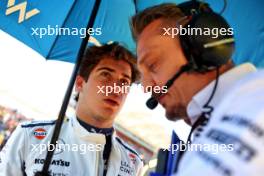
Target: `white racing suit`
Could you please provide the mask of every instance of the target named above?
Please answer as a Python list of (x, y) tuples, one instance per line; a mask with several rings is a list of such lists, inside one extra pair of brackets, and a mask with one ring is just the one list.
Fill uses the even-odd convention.
[[(106, 142), (105, 135), (101, 134), (88, 132), (79, 122), (74, 116), (70, 118), (66, 118), (63, 124), (53, 157), (49, 169), (51, 176), (102, 176), (104, 164), (103, 157), (103, 153), (105, 142)], [(21, 176), (25, 174), (28, 176), (33, 176), (36, 171), (41, 171), (47, 152), (48, 146), (51, 151), (54, 146), (49, 145), (55, 125), (55, 121), (40, 121), (36, 122), (32, 122), (19, 125), (10, 138), (0, 154), (0, 176)], [(108, 162), (107, 176), (129, 176), (138, 175), (143, 163), (138, 154), (113, 133), (111, 141), (112, 141), (112, 145), (110, 155)]]
[[(204, 128), (199, 137), (194, 138), (191, 146), (184, 154), (179, 164), (177, 176), (264, 176), (264, 71), (258, 71), (250, 64), (244, 64), (229, 71), (220, 76), (219, 84), (211, 104), (215, 108), (208, 123)], [(193, 123), (201, 113), (202, 107), (208, 99), (212, 91), (213, 82), (200, 92), (194, 96), (187, 109), (187, 112)]]

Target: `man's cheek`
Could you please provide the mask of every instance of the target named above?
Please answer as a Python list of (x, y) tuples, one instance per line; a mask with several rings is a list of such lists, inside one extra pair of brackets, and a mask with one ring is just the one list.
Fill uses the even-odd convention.
[(103, 96), (107, 96), (105, 95), (109, 93), (106, 93), (109, 86), (106, 86), (108, 85), (103, 82), (97, 82), (95, 87), (98, 89), (96, 89), (97, 95)]

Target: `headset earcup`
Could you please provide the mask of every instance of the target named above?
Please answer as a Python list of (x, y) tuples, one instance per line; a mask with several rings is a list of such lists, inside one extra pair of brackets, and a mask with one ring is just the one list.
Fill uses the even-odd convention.
[[(225, 43), (206, 48), (205, 46), (209, 44), (226, 41), (230, 39), (233, 39), (233, 35), (228, 33), (228, 30), (231, 28), (223, 17), (213, 12), (209, 13), (203, 13), (196, 16), (192, 22), (191, 26), (195, 28), (207, 29), (210, 31), (210, 35), (199, 35), (196, 37), (192, 39), (195, 44), (199, 49), (200, 55), (201, 55), (201, 59), (199, 62), (203, 65), (209, 66), (216, 67), (220, 66), (228, 62), (228, 61), (231, 57), (234, 49), (234, 42), (229, 43)], [(223, 31), (224, 30), (222, 34), (219, 32)]]
[[(191, 60), (190, 55), (199, 69), (204, 69), (204, 67), (210, 68), (211, 67), (218, 67), (228, 62), (231, 57), (234, 50), (234, 42), (229, 42), (222, 44), (221, 43), (229, 40), (233, 38), (233, 35), (227, 30), (230, 30), (230, 27), (223, 17), (213, 12), (206, 12), (194, 15), (189, 23), (185, 25), (185, 27), (193, 32), (188, 32), (186, 36), (180, 36), (181, 43), (186, 46), (184, 46), (184, 51), (187, 58)], [(199, 35), (199, 30), (196, 35), (194, 29), (201, 29), (203, 35)], [(222, 31), (226, 31), (223, 35), (220, 34), (220, 30)], [(209, 45), (211, 44), (217, 44), (217, 42), (221, 44), (215, 45)], [(189, 51), (191, 53), (185, 53)]]
[(225, 44), (218, 46), (206, 49), (201, 54), (201, 60), (200, 64), (203, 65), (205, 65), (209, 67), (219, 67), (222, 65), (226, 64), (231, 58), (232, 54), (234, 50), (234, 44), (232, 43), (227, 43), (229, 44)]

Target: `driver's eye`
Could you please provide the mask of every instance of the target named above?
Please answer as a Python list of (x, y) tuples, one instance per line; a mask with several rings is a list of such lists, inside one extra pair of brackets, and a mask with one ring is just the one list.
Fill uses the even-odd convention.
[(103, 73), (102, 71), (100, 75), (104, 77), (110, 77), (111, 76), (109, 72), (104, 71)]
[(120, 81), (122, 85), (127, 86), (125, 85), (130, 85), (130, 81), (129, 81), (126, 79), (121, 79)]

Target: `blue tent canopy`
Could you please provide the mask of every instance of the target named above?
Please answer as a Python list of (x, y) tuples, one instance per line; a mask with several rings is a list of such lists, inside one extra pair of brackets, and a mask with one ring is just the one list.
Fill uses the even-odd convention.
[[(87, 25), (95, 0), (67, 0), (69, 1), (49, 0), (42, 1), (30, 0), (25, 1), (19, 0), (5, 0), (0, 2), (0, 29), (10, 34), (30, 47), (38, 52), (44, 57), (48, 59), (53, 59), (71, 62), (75, 62), (80, 45), (85, 32), (84, 29)], [(264, 24), (262, 19), (263, 15), (264, 3), (262, 0), (246, 1), (232, 0), (228, 0), (226, 8), (223, 15), (234, 29), (236, 44), (236, 49), (233, 58), (234, 62), (238, 64), (249, 61), (260, 67), (264, 67)], [(91, 39), (91, 43), (96, 44), (105, 43), (111, 41), (119, 41), (125, 44), (130, 50), (135, 51), (135, 45), (132, 39), (129, 27), (129, 20), (131, 16), (147, 7), (166, 2), (180, 3), (184, 0), (154, 0), (150, 1), (144, 0), (102, 0), (95, 22), (93, 29), (90, 29)], [(47, 33), (63, 29), (70, 29), (70, 35), (35, 35), (41, 31)], [(220, 12), (224, 5), (224, 1), (206, 0), (216, 12)]]
[[(234, 30), (234, 34), (236, 43), (236, 49), (232, 58), (235, 63), (238, 64), (249, 61), (259, 67), (264, 67), (264, 24), (263, 20), (264, 14), (264, 0), (252, 0), (254, 1), (247, 0), (243, 1), (235, 0), (227, 0), (227, 6), (223, 14), (226, 19)], [(215, 11), (220, 12), (224, 5), (224, 1), (207, 0), (207, 1)]]

